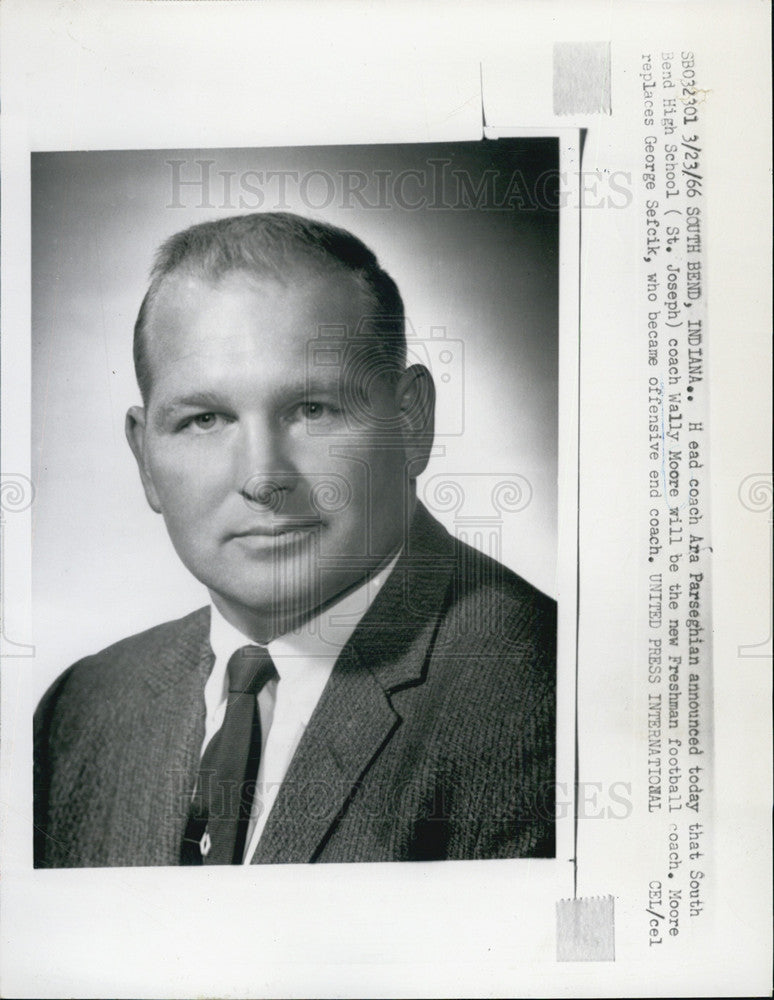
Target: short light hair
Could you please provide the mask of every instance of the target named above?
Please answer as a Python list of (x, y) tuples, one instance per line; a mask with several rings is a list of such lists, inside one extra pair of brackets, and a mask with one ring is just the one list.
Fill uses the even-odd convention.
[(214, 283), (232, 271), (283, 281), (304, 270), (315, 274), (345, 274), (353, 278), (363, 295), (366, 310), (362, 332), (373, 335), (382, 362), (389, 370), (402, 371), (406, 364), (405, 318), (402, 298), (395, 282), (380, 266), (376, 256), (360, 239), (344, 229), (287, 212), (250, 213), (198, 224), (169, 237), (158, 249), (151, 272), (149, 288), (142, 302), (134, 328), (134, 363), (137, 380), (144, 402), (148, 397), (152, 381), (147, 349), (148, 323), (151, 309), (164, 279), (180, 270)]

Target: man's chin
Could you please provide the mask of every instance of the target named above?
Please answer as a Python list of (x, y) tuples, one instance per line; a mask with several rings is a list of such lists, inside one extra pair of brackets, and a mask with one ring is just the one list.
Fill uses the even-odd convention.
[(214, 604), (226, 620), (257, 642), (267, 642), (291, 630), (314, 616), (322, 603), (319, 595), (306, 590), (280, 592), (273, 588), (269, 590), (251, 588), (235, 591), (231, 588), (216, 589), (210, 586), (209, 591)]

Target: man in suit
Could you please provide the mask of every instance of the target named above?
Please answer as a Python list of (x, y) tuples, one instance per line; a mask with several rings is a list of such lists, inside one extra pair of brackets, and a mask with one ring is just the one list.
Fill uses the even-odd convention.
[(407, 364), (403, 306), (398, 289), (365, 244), (343, 230), (286, 213), (262, 213), (201, 224), (174, 236), (161, 248), (135, 328), (135, 365), (143, 402), (127, 414), (126, 429), (149, 505), (162, 516), (182, 563), (210, 590), (211, 606), (121, 642), (72, 666), (49, 690), (36, 711), (35, 763), (36, 867), (552, 857), (554, 853), (555, 607), (552, 601), (498, 563), (452, 538), (416, 500), (415, 481), (426, 465), (433, 439), (434, 391), (427, 368)]

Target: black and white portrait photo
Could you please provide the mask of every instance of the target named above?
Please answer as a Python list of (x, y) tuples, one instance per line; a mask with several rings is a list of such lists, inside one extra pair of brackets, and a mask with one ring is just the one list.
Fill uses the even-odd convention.
[(426, 145), (188, 151), (38, 153), (32, 159), (33, 460), (37, 489), (33, 546), (33, 608), (41, 672), (34, 747), (35, 867), (60, 868), (515, 859), (556, 857), (559, 144), (551, 137)]
[(240, 0), (0, 0), (0, 995), (23, 998), (238, 998), (758, 996), (771, 994), (771, 745), (772, 562), (770, 214), (770, 10), (752, 0), (638, 2), (324, 3)]

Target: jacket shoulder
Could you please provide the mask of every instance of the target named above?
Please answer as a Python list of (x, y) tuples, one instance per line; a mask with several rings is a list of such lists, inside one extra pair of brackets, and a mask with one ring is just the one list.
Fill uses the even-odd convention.
[(437, 596), (443, 588), (447, 591), (437, 610), (439, 625), (436, 641), (460, 641), (463, 646), (496, 643), (501, 640), (508, 644), (536, 642), (551, 649), (556, 637), (556, 602), (502, 563), (450, 534), (443, 525), (418, 503), (409, 541), (408, 566), (417, 570), (417, 577), (425, 574), (429, 581), (428, 586)]
[(480, 705), (489, 699), (494, 712), (511, 712), (514, 716), (552, 709), (556, 683), (557, 612), (556, 602), (520, 576), (496, 560), (462, 542), (455, 541), (456, 569), (448, 592), (433, 649), (435, 659), (450, 668), (460, 691), (468, 691), (471, 699)]
[[(190, 692), (191, 671), (201, 667), (206, 659), (209, 611), (207, 607), (175, 621), (168, 622), (124, 639), (72, 665), (50, 687), (37, 706), (34, 718), (34, 867), (70, 866), (81, 856), (74, 833), (89, 812), (92, 793), (96, 809), (105, 807), (110, 795), (104, 790), (117, 781), (121, 769), (143, 758), (144, 749), (155, 736), (154, 724), (147, 725), (147, 717), (155, 718), (157, 727), (166, 725), (169, 715), (152, 715), (157, 705), (175, 703), (178, 689)], [(98, 844), (106, 829), (97, 828), (83, 842)], [(92, 856), (106, 863), (100, 846)], [(166, 689), (168, 697), (159, 697)]]
[(475, 609), (496, 609), (506, 617), (497, 619), (502, 624), (516, 629), (520, 621), (532, 628), (536, 626), (555, 627), (556, 601), (503, 564), (463, 542), (457, 541), (457, 571), (453, 584), (452, 599), (457, 613), (470, 613)]
[(137, 672), (178, 646), (186, 647), (199, 643), (206, 636), (209, 625), (209, 607), (203, 607), (181, 618), (158, 625), (120, 640), (96, 653), (83, 658), (68, 668), (54, 681), (40, 700), (35, 715), (36, 731), (50, 719), (61, 699), (87, 694), (87, 700), (91, 701), (105, 696), (106, 692), (133, 680)]

